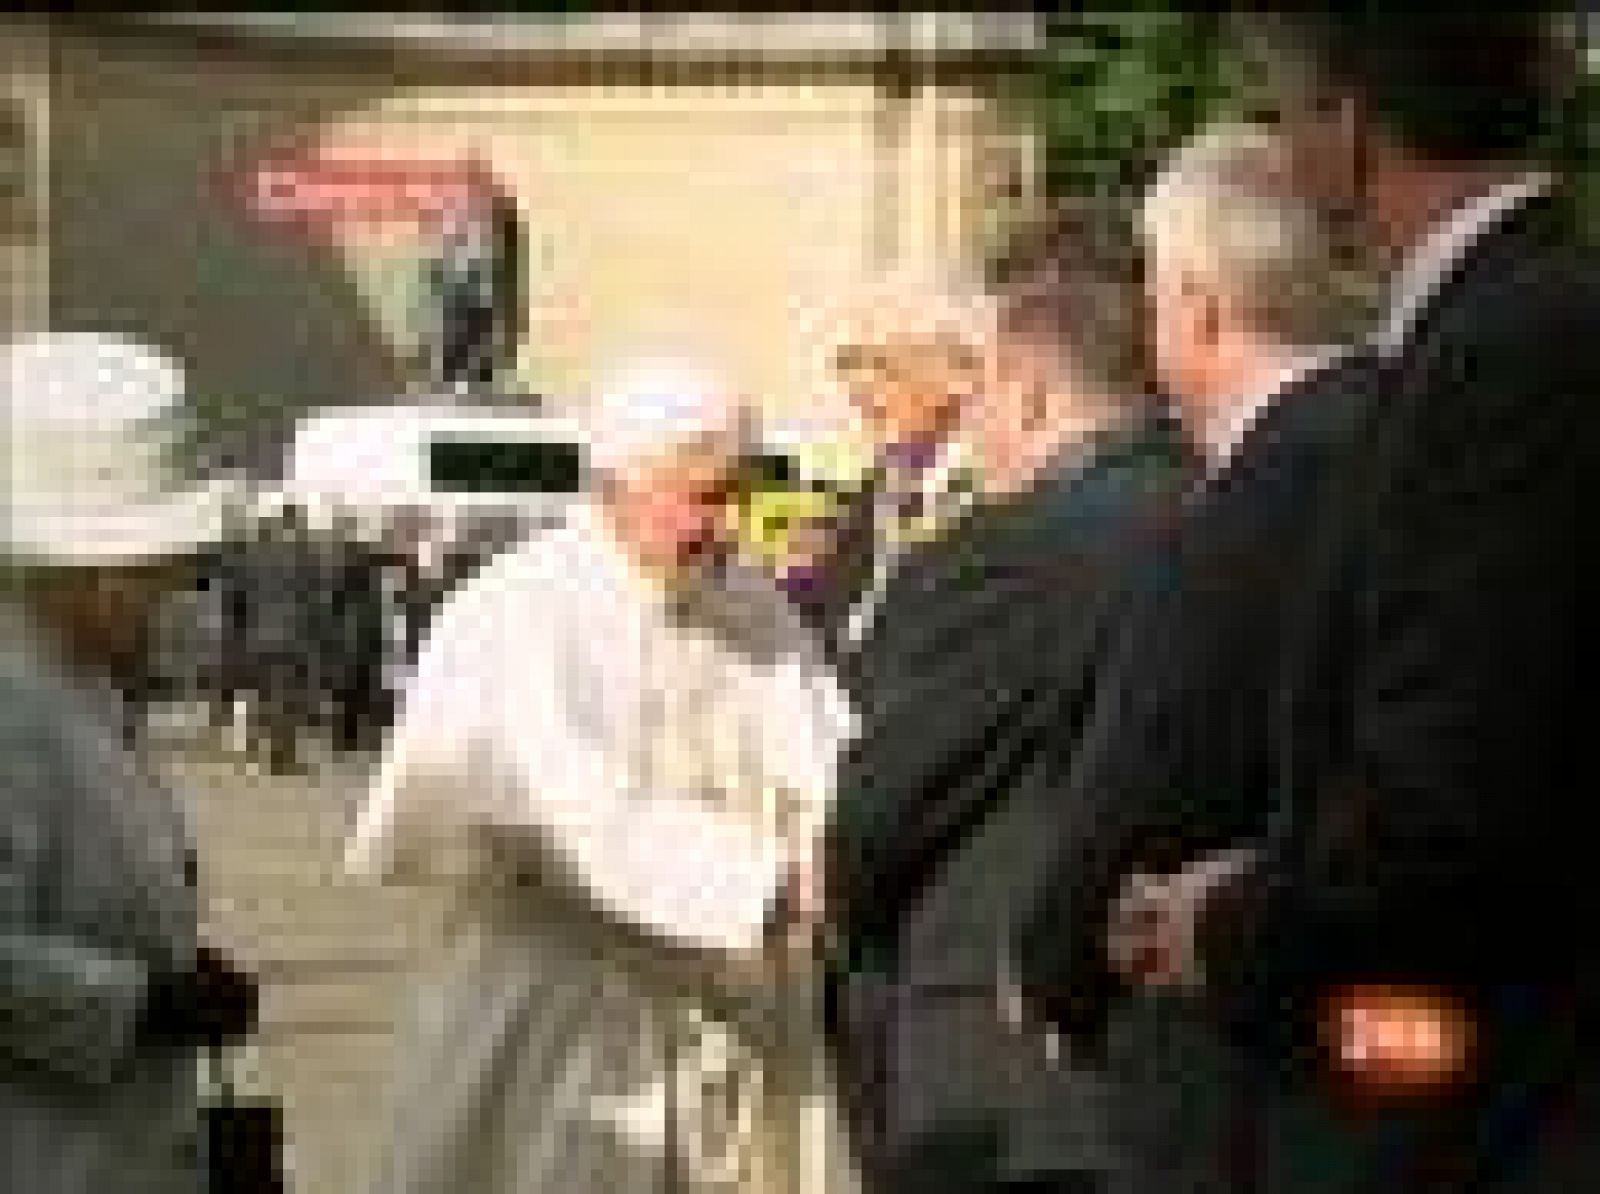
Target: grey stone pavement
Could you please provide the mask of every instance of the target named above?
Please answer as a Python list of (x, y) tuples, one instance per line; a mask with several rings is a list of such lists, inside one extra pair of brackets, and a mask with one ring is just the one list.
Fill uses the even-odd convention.
[(259, 972), (264, 986), (260, 1043), (235, 1069), (246, 1090), (260, 1089), (283, 1105), (293, 1194), (361, 1194), (381, 1129), (396, 1017), (403, 1012), (417, 956), (438, 911), (426, 892), (395, 890), (344, 878), (338, 866), (344, 830), (362, 795), (370, 764), (356, 759), (323, 765), (307, 776), (270, 776), (230, 751), (220, 736), (207, 735), (159, 747), (156, 756), (187, 804), (200, 855), (209, 936)]
[[(246, 1092), (256, 1088), (282, 1104), (289, 1155), (291, 1194), (365, 1194), (384, 1124), (395, 1030), (444, 905), (439, 895), (423, 889), (388, 888), (342, 876), (340, 859), (345, 833), (366, 791), (372, 760), (323, 761), (305, 775), (271, 776), (230, 749), (223, 734), (185, 732), (157, 745), (153, 756), (186, 803), (199, 852), (207, 911), (205, 933), (257, 972), (264, 986), (260, 1042), (243, 1071)], [(799, 1188), (819, 1194), (856, 1194), (825, 1113), (811, 1111), (802, 1130), (809, 1139)]]

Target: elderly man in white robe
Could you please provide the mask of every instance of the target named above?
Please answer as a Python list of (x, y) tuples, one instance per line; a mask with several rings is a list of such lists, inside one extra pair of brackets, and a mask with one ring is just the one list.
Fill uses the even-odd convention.
[(837, 741), (850, 730), (844, 699), (817, 666), (804, 631), (783, 599), (722, 548), (746, 416), (721, 387), (691, 366), (660, 362), (629, 369), (597, 402), (590, 418), (594, 490), (561, 528), (499, 558), (445, 606), (418, 666), (390, 750), (350, 849), (351, 866), (373, 874), (447, 877), (460, 898), (438, 973), (425, 983), (411, 1039), (402, 1041), (396, 1112), (376, 1188), (384, 1194), (564, 1194), (734, 1190), (781, 1193), (843, 1189), (837, 1174), (815, 1173), (822, 1065), (813, 1022), (808, 931), (817, 913), (809, 851), (826, 813)]

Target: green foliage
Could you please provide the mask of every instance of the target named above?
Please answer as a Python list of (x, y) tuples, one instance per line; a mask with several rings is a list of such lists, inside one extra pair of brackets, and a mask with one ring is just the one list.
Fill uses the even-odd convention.
[(1212, 15), (1152, 5), (1130, 11), (1093, 11), (1060, 13), (1049, 20), (1045, 49), (1034, 69), (1017, 78), (1013, 97), (1042, 132), (1046, 191), (1056, 194), (1104, 193), (1140, 186), (1161, 154), (1213, 116), (1241, 109), (1245, 100), (1243, 66), (1228, 50), (1218, 22)]
[(1553, 146), (1553, 156), (1573, 181), (1586, 229), (1591, 239), (1600, 240), (1600, 73), (1591, 68), (1581, 71), (1576, 81)]
[[(1065, 11), (1049, 19), (1045, 49), (1034, 69), (1016, 78), (1012, 97), (1043, 134), (1045, 189), (1055, 195), (1129, 190), (1143, 183), (1162, 154), (1206, 121), (1220, 116), (1248, 114), (1253, 86), (1245, 61), (1233, 49), (1218, 15), (1147, 3), (1124, 11)], [(1600, 208), (1600, 71), (1580, 70), (1575, 93), (1554, 134), (1553, 155), (1573, 177), (1592, 223)], [(1592, 45), (1595, 33), (1573, 31)]]

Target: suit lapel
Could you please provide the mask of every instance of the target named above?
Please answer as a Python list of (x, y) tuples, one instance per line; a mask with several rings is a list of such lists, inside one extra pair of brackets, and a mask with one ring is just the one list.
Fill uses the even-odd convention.
[(908, 509), (883, 515), (881, 502), (875, 502), (874, 539), (871, 568), (864, 591), (849, 612), (842, 637), (845, 650), (858, 649), (873, 632), (881, 605), (909, 558), (936, 543), (969, 512), (976, 493), (972, 471), (967, 462), (965, 446), (958, 441), (950, 441), (912, 494), (903, 499)]
[[(1075, 719), (1071, 707), (1082, 683), (1111, 642), (1126, 592), (1101, 571), (1107, 544), (1094, 542), (1131, 515), (1122, 487), (1099, 476), (1127, 468), (1124, 451), (1108, 445), (1099, 459), (1060, 473), (1018, 502), (970, 511), (955, 530), (906, 557), (891, 589), (892, 612), (865, 647), (883, 670), (871, 678), (879, 691), (907, 680), (913, 686), (887, 699), (887, 721), (867, 726), (846, 809), (860, 819), (845, 835), (846, 918), (857, 926), (884, 925), (918, 892), (949, 846), (980, 823), (997, 798), (1015, 790), (1024, 770), (1049, 754)], [(1062, 568), (1078, 572), (1058, 590), (1055, 583)], [(1063, 631), (1045, 631), (1066, 618)]]
[[(1386, 356), (1403, 359), (1428, 342), (1441, 317), (1460, 302), (1471, 300), (1482, 287), (1493, 286), (1497, 278), (1527, 256), (1531, 248), (1548, 239), (1570, 231), (1573, 217), (1571, 200), (1558, 189), (1537, 194), (1506, 212), (1478, 236), (1449, 268), (1426, 302), (1417, 307), (1400, 343), (1387, 347)], [(1379, 340), (1374, 347), (1385, 348)]]

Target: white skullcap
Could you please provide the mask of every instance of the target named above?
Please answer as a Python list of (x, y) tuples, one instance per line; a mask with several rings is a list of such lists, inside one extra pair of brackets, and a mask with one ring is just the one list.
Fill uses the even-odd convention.
[(656, 358), (637, 361), (617, 371), (600, 390), (584, 420), (588, 431), (590, 462), (600, 472), (617, 472), (634, 463), (695, 440), (722, 434), (742, 438), (746, 430), (742, 406), (719, 377), (688, 360)]

